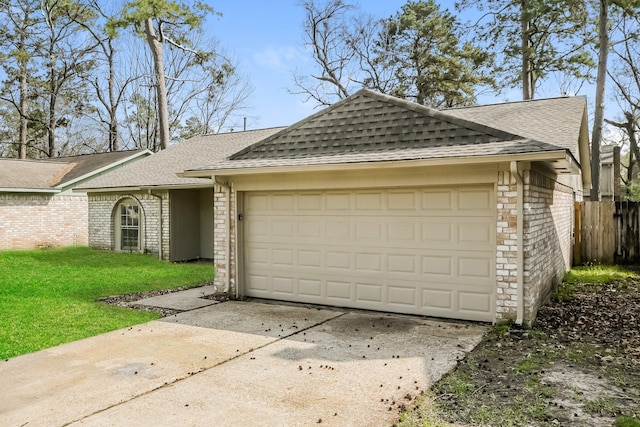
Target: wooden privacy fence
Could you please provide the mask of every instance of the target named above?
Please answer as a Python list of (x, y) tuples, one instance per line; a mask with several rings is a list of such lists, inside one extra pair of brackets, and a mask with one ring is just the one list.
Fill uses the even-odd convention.
[(593, 262), (605, 264), (633, 264), (640, 263), (640, 202), (625, 202), (603, 201), (601, 202), (579, 202), (575, 204), (575, 231), (574, 264), (578, 265), (589, 262)]

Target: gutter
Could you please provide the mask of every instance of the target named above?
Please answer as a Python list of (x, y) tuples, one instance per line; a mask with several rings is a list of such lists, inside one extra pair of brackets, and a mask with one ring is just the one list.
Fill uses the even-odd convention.
[[(230, 258), (231, 254), (230, 229), (231, 193), (231, 185), (218, 181), (216, 177), (212, 177), (215, 184), (220, 185), (224, 190), (227, 202), (226, 204), (225, 221), (226, 226), (225, 229), (226, 254), (225, 259), (225, 281), (224, 288), (223, 292), (228, 295), (230, 287)], [(236, 290), (236, 297), (237, 295), (237, 288)]]
[[(148, 193), (149, 195), (157, 199), (159, 203), (159, 212), (160, 216), (159, 225), (160, 230), (159, 231), (159, 247), (158, 256), (161, 261), (163, 258), (163, 197), (154, 193), (149, 188)], [(146, 225), (145, 227), (145, 234), (146, 232)]]
[(517, 200), (516, 204), (517, 216), (517, 299), (517, 315), (516, 322), (519, 326), (523, 324), (524, 316), (524, 233), (524, 182), (523, 177), (518, 169), (518, 162), (513, 160), (510, 164), (510, 169), (511, 175), (515, 177), (517, 186)]
[(56, 194), (62, 191), (59, 189), (53, 189), (31, 188), (10, 188), (0, 187), (0, 193), (39, 193)]
[(465, 157), (446, 157), (411, 159), (352, 161), (313, 164), (306, 158), (306, 163), (301, 160), (289, 165), (259, 166), (239, 163), (239, 166), (223, 168), (207, 168), (186, 170), (175, 174), (181, 178), (205, 178), (213, 175), (222, 176), (249, 175), (254, 174), (304, 172), (329, 172), (347, 170), (367, 170), (385, 168), (464, 165), (475, 164), (518, 162), (548, 162), (561, 161), (565, 166), (576, 174), (580, 172), (580, 165), (566, 148), (552, 151), (504, 155), (489, 155)]

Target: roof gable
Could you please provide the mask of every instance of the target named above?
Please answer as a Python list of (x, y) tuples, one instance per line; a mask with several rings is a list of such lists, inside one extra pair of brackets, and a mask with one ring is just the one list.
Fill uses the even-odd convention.
[(523, 139), (518, 135), (457, 117), (410, 102), (364, 89), (332, 106), (301, 121), (231, 156), (231, 160), (265, 159), (269, 158), (290, 159), (321, 156), (343, 155), (353, 153), (379, 152), (488, 143), (492, 142)]
[(131, 150), (115, 152), (90, 154), (68, 157), (63, 157), (47, 159), (0, 159), (0, 191), (39, 192), (55, 193), (68, 190), (81, 181), (151, 153), (147, 150)]
[(271, 128), (264, 129), (196, 136), (169, 147), (146, 158), (94, 179), (79, 186), (75, 189), (86, 190), (109, 191), (122, 188), (162, 188), (200, 186), (211, 186), (211, 180), (206, 178), (184, 178), (176, 175), (184, 170), (199, 168), (226, 159), (232, 154), (246, 147), (272, 135), (284, 128)]

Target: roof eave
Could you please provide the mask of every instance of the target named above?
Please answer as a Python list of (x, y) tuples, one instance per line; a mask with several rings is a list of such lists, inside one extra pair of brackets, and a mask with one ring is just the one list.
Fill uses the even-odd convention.
[(74, 189), (75, 192), (92, 193), (113, 193), (117, 192), (121, 193), (125, 193), (144, 191), (170, 190), (187, 189), (202, 189), (211, 188), (214, 184), (206, 182), (208, 183), (194, 184), (151, 185), (149, 185), (126, 187), (104, 187), (88, 188)]
[(49, 188), (0, 188), (0, 193), (31, 193), (56, 194), (61, 192), (61, 189)]
[(563, 173), (580, 174), (580, 165), (567, 150), (561, 150), (520, 154), (465, 157), (384, 161), (355, 162), (347, 163), (333, 163), (313, 165), (276, 166), (268, 167), (254, 167), (231, 169), (210, 169), (186, 170), (177, 176), (195, 178), (211, 178), (215, 176), (230, 176), (251, 175), (269, 173), (286, 173), (320, 171), (359, 170), (386, 168), (397, 168), (431, 166), (440, 166), (496, 163), (514, 161), (538, 161), (561, 162)]
[(67, 181), (57, 186), (66, 188), (71, 187), (75, 184), (91, 178), (92, 176), (100, 174), (114, 168), (132, 161), (139, 157), (146, 156), (153, 154), (150, 150), (146, 149), (129, 156), (128, 156), (115, 162), (111, 163), (100, 168), (69, 181)]

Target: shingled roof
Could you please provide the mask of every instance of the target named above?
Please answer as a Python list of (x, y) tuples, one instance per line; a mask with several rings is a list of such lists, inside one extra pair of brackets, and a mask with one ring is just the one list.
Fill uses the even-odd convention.
[(99, 177), (78, 187), (82, 190), (100, 190), (107, 191), (119, 188), (183, 187), (211, 185), (211, 180), (203, 178), (180, 178), (176, 174), (187, 169), (196, 169), (216, 162), (226, 158), (251, 144), (269, 137), (284, 128), (271, 128), (266, 129), (198, 136), (189, 139), (152, 155), (135, 163)]
[(586, 108), (586, 96), (568, 97), (541, 99), (468, 107), (444, 110), (446, 114), (471, 121), (490, 127), (501, 129), (521, 136), (548, 143), (570, 150), (575, 158), (579, 159), (578, 137), (580, 134), (581, 120)]
[(260, 168), (405, 160), (436, 159), (540, 153), (550, 153), (562, 157), (568, 154), (570, 163), (577, 164), (578, 139), (585, 107), (585, 98), (552, 100), (545, 102), (518, 103), (450, 110), (434, 110), (415, 103), (364, 89), (351, 96), (220, 161), (211, 164), (206, 168), (192, 168), (188, 175), (198, 175), (197, 170), (218, 172), (248, 168)]
[(106, 168), (113, 167), (123, 162), (148, 154), (148, 150), (131, 150), (123, 151), (80, 155), (76, 156), (62, 157), (47, 159), (31, 159), (25, 160), (0, 158), (0, 189), (7, 191), (29, 191), (56, 192), (62, 191), (67, 187), (102, 171)]

